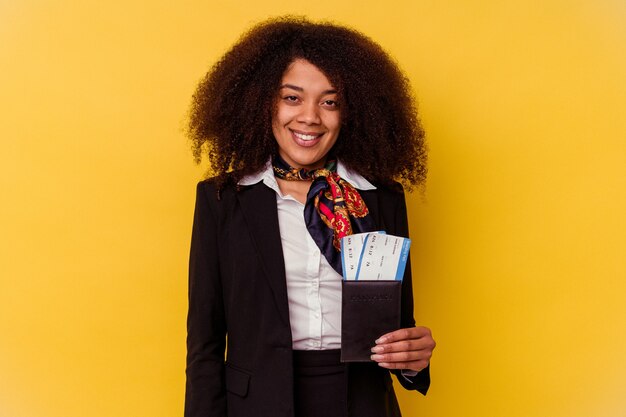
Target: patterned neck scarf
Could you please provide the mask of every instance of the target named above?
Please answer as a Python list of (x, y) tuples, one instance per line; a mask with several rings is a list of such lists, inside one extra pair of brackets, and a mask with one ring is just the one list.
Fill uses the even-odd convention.
[(304, 212), (305, 224), (311, 236), (329, 263), (338, 273), (342, 274), (341, 250), (340, 239), (345, 236), (353, 234), (374, 231), (375, 224), (364, 201), (356, 189), (349, 183), (341, 178), (336, 171), (337, 161), (331, 157), (323, 168), (311, 170), (293, 168), (277, 155), (273, 160), (273, 168), (276, 177), (288, 181), (313, 181), (307, 196)]

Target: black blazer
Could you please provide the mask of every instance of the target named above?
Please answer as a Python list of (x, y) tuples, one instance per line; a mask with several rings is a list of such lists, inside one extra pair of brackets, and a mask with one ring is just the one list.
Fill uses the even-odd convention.
[[(262, 183), (237, 189), (233, 186), (224, 187), (218, 199), (214, 181), (206, 180), (198, 184), (190, 256), (185, 417), (294, 417), (293, 392), (292, 341), (290, 326), (284, 262), (279, 229), (275, 192)], [(362, 417), (400, 416), (389, 372), (373, 363), (347, 364), (349, 416)], [(379, 188), (361, 193), (380, 230), (407, 237), (408, 229), (404, 196), (400, 189)], [(414, 327), (411, 270), (408, 264), (402, 287), (402, 327)], [(430, 381), (428, 367), (412, 379), (412, 383), (399, 375), (399, 382), (406, 388), (426, 393)]]

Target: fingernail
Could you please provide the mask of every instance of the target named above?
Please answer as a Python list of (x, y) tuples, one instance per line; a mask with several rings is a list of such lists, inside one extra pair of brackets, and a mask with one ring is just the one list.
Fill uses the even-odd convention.
[(382, 346), (376, 346), (372, 348), (371, 347), (371, 351), (375, 353), (380, 353), (384, 351), (384, 347)]
[(382, 355), (375, 354), (370, 356), (371, 360), (378, 361), (383, 359), (383, 355)]
[(387, 340), (387, 338), (386, 337), (382, 337), (378, 339), (374, 342), (377, 344), (381, 344), (386, 342)]
[(387, 363), (381, 363), (383, 362), (379, 363), (378, 362), (378, 366), (384, 367), (385, 368), (389, 367), (389, 364)]

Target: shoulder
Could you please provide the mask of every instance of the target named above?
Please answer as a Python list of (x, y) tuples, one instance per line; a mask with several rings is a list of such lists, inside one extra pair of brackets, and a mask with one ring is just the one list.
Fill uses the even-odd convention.
[(219, 179), (214, 177), (203, 180), (197, 183), (195, 209), (196, 215), (202, 218), (212, 218), (215, 222), (222, 223), (228, 217), (228, 213), (233, 209), (236, 199), (236, 190), (235, 185), (225, 184)]
[(232, 210), (237, 203), (242, 201), (249, 202), (252, 200), (259, 204), (270, 201), (275, 201), (275, 192), (261, 181), (251, 184), (243, 185), (238, 183), (236, 179), (232, 176), (227, 175), (226, 177), (214, 177), (202, 180), (197, 185), (197, 200), (202, 199), (210, 206), (216, 210)]
[(197, 198), (201, 197), (206, 198), (209, 203), (217, 204), (219, 201), (231, 199), (235, 197), (238, 187), (231, 177), (227, 175), (226, 177), (211, 177), (198, 182), (197, 187)]
[(236, 191), (236, 185), (229, 183), (225, 183), (218, 178), (208, 178), (197, 183), (196, 191), (195, 216), (200, 223), (204, 222), (218, 228), (227, 223), (237, 203)]
[(394, 181), (382, 183), (380, 182), (372, 182), (376, 189), (374, 191), (379, 197), (384, 199), (386, 198), (394, 201), (399, 200), (404, 200), (404, 189), (401, 183)]

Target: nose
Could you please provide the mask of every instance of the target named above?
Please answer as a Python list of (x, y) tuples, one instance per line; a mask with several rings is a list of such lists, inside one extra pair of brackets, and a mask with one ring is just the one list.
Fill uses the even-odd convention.
[(316, 102), (310, 102), (308, 103), (304, 103), (300, 108), (301, 111), (299, 112), (297, 120), (308, 125), (312, 125), (321, 123), (319, 111), (320, 110)]

